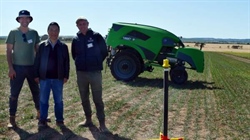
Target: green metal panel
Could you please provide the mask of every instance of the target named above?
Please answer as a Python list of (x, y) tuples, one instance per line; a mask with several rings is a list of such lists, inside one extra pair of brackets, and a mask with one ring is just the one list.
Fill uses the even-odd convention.
[(204, 69), (204, 53), (202, 51), (195, 48), (181, 48), (177, 50), (176, 57), (178, 59), (185, 61), (190, 64), (192, 68), (196, 70), (198, 72), (202, 73)]
[[(123, 23), (119, 22), (117, 23), (113, 23), (113, 25), (108, 34), (107, 39), (107, 45), (116, 48), (117, 46), (124, 45), (132, 47), (138, 51), (145, 60), (145, 55), (141, 49), (137, 46), (140, 46), (155, 54), (154, 60), (156, 58), (161, 49), (163, 45), (163, 40), (164, 38), (170, 40), (176, 44), (182, 41), (176, 36), (172, 33), (166, 30), (159, 28), (151, 26), (138, 24), (128, 23)], [(147, 40), (140, 39), (136, 38), (129, 38), (129, 36), (125, 36), (132, 31), (137, 31), (149, 37)], [(172, 45), (168, 47), (176, 47)]]

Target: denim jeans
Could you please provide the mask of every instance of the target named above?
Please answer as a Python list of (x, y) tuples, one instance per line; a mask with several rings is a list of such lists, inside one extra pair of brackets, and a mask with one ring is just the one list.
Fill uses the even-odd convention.
[(19, 95), (23, 85), (25, 79), (27, 79), (29, 87), (31, 91), (33, 100), (35, 104), (35, 107), (38, 111), (39, 109), (39, 88), (38, 84), (34, 81), (34, 70), (33, 66), (27, 66), (13, 65), (13, 67), (16, 73), (16, 77), (12, 80), (10, 80), (10, 94), (11, 92), (9, 99), (9, 115), (14, 116), (16, 115), (18, 99)]
[(56, 121), (62, 121), (64, 120), (63, 115), (63, 80), (55, 79), (47, 79), (43, 80), (40, 80), (40, 121), (46, 121), (46, 120), (48, 116), (49, 103), (50, 91), (52, 90), (54, 102), (54, 111), (56, 119)]
[(90, 107), (89, 93), (90, 95), (89, 87), (91, 87), (91, 90), (94, 104), (95, 104), (97, 115), (97, 117), (99, 121), (103, 121), (105, 119), (104, 108), (104, 104), (102, 98), (102, 75), (101, 71), (86, 72), (82, 71), (77, 71), (77, 82), (80, 93), (80, 95), (84, 112), (86, 117), (90, 117), (92, 114), (91, 105)]

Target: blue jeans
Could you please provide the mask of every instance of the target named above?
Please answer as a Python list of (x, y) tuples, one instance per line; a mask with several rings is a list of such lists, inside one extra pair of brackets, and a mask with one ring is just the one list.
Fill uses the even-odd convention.
[(63, 115), (63, 80), (55, 79), (46, 79), (44, 80), (40, 80), (40, 121), (46, 121), (47, 117), (48, 117), (49, 99), (50, 95), (50, 91), (52, 90), (54, 102), (54, 111), (56, 119), (56, 121), (62, 121), (64, 120)]
[(35, 104), (35, 107), (38, 111), (39, 109), (39, 88), (38, 84), (34, 81), (34, 70), (33, 66), (27, 66), (13, 65), (13, 67), (16, 73), (16, 77), (12, 80), (10, 80), (10, 92), (11, 94), (9, 98), (9, 115), (14, 116), (16, 115), (18, 99), (19, 95), (23, 85), (25, 79), (27, 79), (29, 87), (31, 91), (33, 100)]

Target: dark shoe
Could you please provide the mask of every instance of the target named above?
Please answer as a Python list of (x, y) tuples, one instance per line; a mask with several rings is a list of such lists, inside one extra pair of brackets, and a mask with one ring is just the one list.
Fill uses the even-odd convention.
[(93, 126), (93, 122), (91, 121), (84, 120), (86, 121), (82, 122), (81, 122), (77, 125), (80, 127), (89, 127)]
[(107, 128), (105, 124), (105, 119), (101, 119), (103, 120), (99, 120), (100, 128), (99, 126), (99, 131), (103, 133), (111, 133)]
[(15, 116), (10, 116), (9, 118), (9, 122), (7, 126), (9, 128), (16, 128), (17, 126), (15, 120)]
[(58, 127), (64, 127), (65, 126), (63, 121), (57, 121), (56, 124)]
[(100, 126), (99, 129), (100, 132), (105, 133), (112, 133), (105, 127), (107, 126)]
[(46, 121), (39, 121), (38, 123), (38, 127), (47, 127), (48, 125)]

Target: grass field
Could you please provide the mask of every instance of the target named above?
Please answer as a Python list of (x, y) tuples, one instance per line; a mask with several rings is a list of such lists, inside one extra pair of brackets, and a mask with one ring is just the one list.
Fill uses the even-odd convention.
[[(93, 120), (96, 126), (91, 128), (78, 128), (77, 124), (84, 119), (80, 100), (76, 83), (76, 76), (73, 61), (71, 63), (70, 80), (65, 84), (64, 91), (64, 114), (67, 131), (60, 130), (55, 124), (53, 109), (53, 100), (51, 96), (50, 103), (49, 116), (51, 116), (52, 121), (49, 128), (41, 132), (37, 131), (37, 120), (34, 119), (36, 114), (30, 93), (26, 82), (19, 97), (19, 106), (17, 114), (17, 122), (20, 127), (15, 130), (8, 130), (6, 126), (8, 121), (8, 106), (9, 86), (8, 71), (5, 55), (0, 55), (0, 59), (1, 63), (0, 68), (1, 72), (0, 91), (0, 139), (10, 140), (11, 139), (54, 139), (87, 140), (130, 140), (128, 139), (143, 140), (159, 137), (159, 133), (163, 131), (163, 68), (156, 68), (152, 73), (146, 72), (142, 74), (134, 81), (126, 83), (120, 81), (116, 81), (112, 76), (109, 69), (103, 72), (103, 97), (105, 104), (106, 117), (107, 126), (114, 135), (105, 135), (95, 130), (98, 125), (96, 115), (93, 113)], [(240, 139), (244, 140), (250, 138), (250, 85), (250, 72), (249, 74), (250, 65), (246, 62), (237, 60), (217, 52), (205, 52), (205, 68), (204, 73), (198, 73), (188, 69), (189, 78), (188, 82), (181, 86), (175, 85), (170, 82), (169, 89), (169, 115), (168, 132), (170, 137), (183, 137), (188, 140), (209, 140), (214, 139), (218, 140), (225, 139)], [(95, 114), (95, 110), (92, 101), (92, 107)]]
[(228, 54), (233, 55), (238, 57), (247, 58), (245, 59), (250, 59), (250, 53), (246, 53), (236, 52), (225, 52)]

